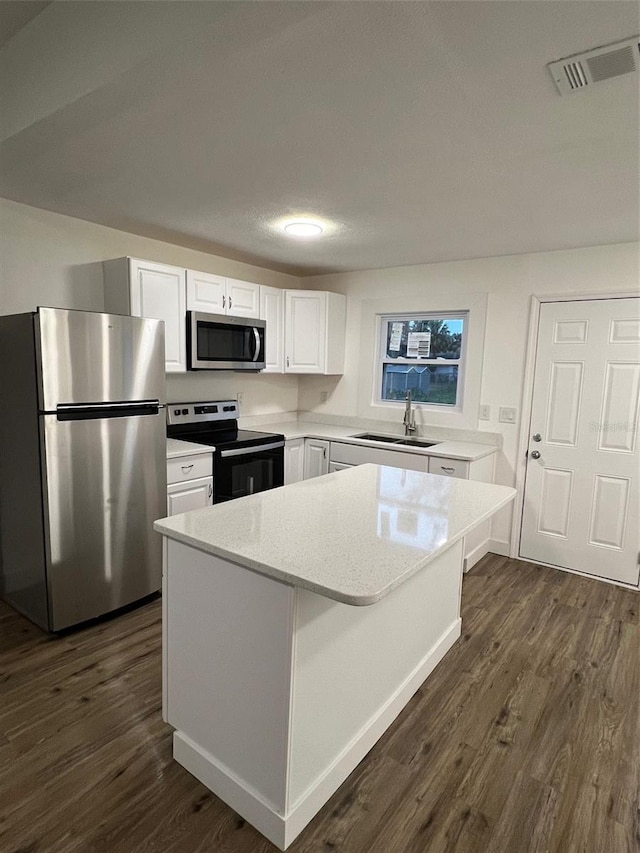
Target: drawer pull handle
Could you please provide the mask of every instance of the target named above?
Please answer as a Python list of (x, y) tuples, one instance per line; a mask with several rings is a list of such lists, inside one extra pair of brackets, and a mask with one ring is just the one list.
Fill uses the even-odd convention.
[(449, 473), (453, 473), (455, 470), (455, 468), (450, 466), (440, 466), (442, 470)]
[(191, 465), (181, 466), (181, 468), (183, 472), (187, 472), (191, 470), (194, 467), (192, 463)]

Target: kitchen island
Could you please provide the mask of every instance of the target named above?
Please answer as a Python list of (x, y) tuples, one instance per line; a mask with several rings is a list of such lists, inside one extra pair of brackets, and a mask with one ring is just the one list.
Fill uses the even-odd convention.
[(516, 496), (512, 488), (369, 464), (159, 521), (154, 526), (164, 537), (163, 614), (163, 715), (174, 728), (174, 758), (281, 849), (287, 847), (362, 759), (461, 634), (460, 605), (464, 536)]

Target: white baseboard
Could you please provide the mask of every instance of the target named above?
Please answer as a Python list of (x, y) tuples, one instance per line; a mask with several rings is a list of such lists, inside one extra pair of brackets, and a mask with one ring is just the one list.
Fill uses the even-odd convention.
[(461, 618), (453, 622), (389, 699), (369, 720), (335, 760), (292, 807), (286, 816), (279, 813), (212, 756), (179, 731), (174, 732), (174, 759), (250, 823), (282, 851), (288, 847), (375, 744), (399, 714), (420, 686), (442, 659), (461, 634)]
[(464, 557), (463, 570), (466, 573), (483, 557), (488, 553), (491, 540), (486, 539)]
[(489, 552), (503, 556), (510, 556), (510, 544), (507, 540), (489, 539), (488, 544), (487, 552)]
[(257, 792), (236, 776), (210, 753), (203, 749), (180, 731), (175, 731), (173, 737), (173, 758), (222, 800), (250, 823), (281, 850), (285, 849), (285, 833), (286, 823), (283, 815), (276, 812), (274, 807), (261, 798)]

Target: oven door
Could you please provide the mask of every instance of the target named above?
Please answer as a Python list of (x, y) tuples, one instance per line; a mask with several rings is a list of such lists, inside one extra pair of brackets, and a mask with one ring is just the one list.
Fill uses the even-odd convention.
[(242, 448), (233, 448), (217, 451), (214, 456), (214, 503), (222, 502), (271, 489), (284, 484), (284, 441), (274, 441), (254, 447)]
[(222, 315), (216, 315), (197, 312), (187, 312), (187, 334), (188, 368), (192, 370), (208, 369), (245, 370), (257, 371), (265, 368), (265, 321)]

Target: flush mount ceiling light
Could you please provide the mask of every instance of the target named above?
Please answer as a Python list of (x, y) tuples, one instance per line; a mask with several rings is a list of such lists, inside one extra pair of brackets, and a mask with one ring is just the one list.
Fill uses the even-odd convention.
[(296, 237), (316, 237), (323, 233), (323, 227), (318, 223), (306, 220), (299, 220), (290, 222), (284, 225), (284, 230), (288, 235)]
[(296, 214), (290, 214), (271, 222), (272, 229), (289, 238), (301, 240), (311, 240), (332, 235), (337, 229), (336, 223), (331, 221), (303, 211)]

